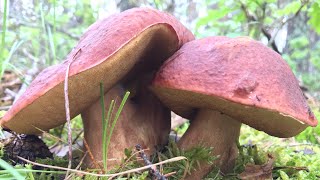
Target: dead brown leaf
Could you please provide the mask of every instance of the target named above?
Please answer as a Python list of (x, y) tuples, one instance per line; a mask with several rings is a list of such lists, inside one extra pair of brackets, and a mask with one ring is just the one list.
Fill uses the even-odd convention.
[[(18, 75), (11, 71), (6, 70), (1, 78), (0, 83), (0, 107), (11, 106), (13, 102), (14, 98), (16, 94), (19, 90), (21, 86), (22, 83), (20, 77), (19, 79)], [(2, 110), (7, 110), (7, 108), (0, 108)]]
[(238, 175), (238, 178), (244, 180), (259, 180), (272, 179), (272, 172), (273, 166), (275, 159), (271, 154), (268, 154), (268, 161), (264, 164), (261, 165), (247, 164), (245, 168), (245, 171)]

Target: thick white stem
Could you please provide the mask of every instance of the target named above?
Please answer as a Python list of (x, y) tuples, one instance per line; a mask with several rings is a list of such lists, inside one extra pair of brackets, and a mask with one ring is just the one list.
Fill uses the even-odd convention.
[(228, 116), (217, 111), (207, 109), (203, 109), (198, 112), (197, 116), (193, 119), (189, 128), (178, 143), (178, 146), (183, 149), (187, 150), (198, 145), (202, 145), (213, 148), (212, 155), (219, 156), (218, 160), (215, 161), (214, 165), (210, 165), (206, 163), (202, 162), (199, 170), (192, 171), (192, 175), (187, 177), (187, 179), (198, 179), (205, 176), (208, 173), (216, 166), (220, 167), (222, 172), (226, 172), (231, 171), (233, 167), (238, 153), (236, 142), (238, 140), (240, 131), (241, 123), (235, 120)]

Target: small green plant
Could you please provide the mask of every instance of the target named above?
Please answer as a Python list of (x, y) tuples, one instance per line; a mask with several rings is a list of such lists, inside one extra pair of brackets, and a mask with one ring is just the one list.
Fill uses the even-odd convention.
[[(7, 14), (8, 16), (7, 6), (7, 0), (4, 0), (3, 3), (3, 7), (4, 7), (3, 11), (2, 28), (1, 39), (0, 56), (0, 70), (1, 72), (4, 71), (3, 63), (5, 58), (4, 53), (6, 37), (7, 23), (6, 24), (7, 20)], [(1, 78), (2, 76), (2, 72), (0, 77)]]
[(241, 130), (240, 143), (246, 145), (242, 147), (242, 152), (238, 158), (236, 166), (233, 173), (238, 174), (242, 172), (247, 163), (256, 164), (266, 163), (265, 162), (264, 156), (265, 158), (267, 153), (271, 153), (275, 157), (275, 161), (273, 171), (273, 177), (274, 179), (286, 177), (285, 174), (291, 179), (318, 179), (320, 176), (320, 146), (317, 144), (305, 143), (301, 143), (294, 140), (294, 138), (288, 139), (283, 139), (270, 136), (265, 133), (251, 128), (245, 125), (243, 125)]
[[(305, 130), (295, 137), (296, 140), (300, 142), (311, 142), (311, 143), (320, 145), (320, 123), (318, 126), (314, 127), (309, 127)], [(320, 109), (314, 109), (313, 111), (316, 117), (320, 118)]]
[(23, 175), (18, 172), (18, 170), (17, 170), (5, 161), (2, 159), (0, 159), (0, 167), (6, 171), (2, 172), (0, 170), (0, 178), (2, 179), (6, 178), (7, 179), (11, 179), (13, 178), (19, 180), (23, 180), (26, 178)]
[(173, 130), (177, 133), (177, 135), (181, 136), (186, 132), (190, 125), (190, 122), (185, 122), (187, 123), (184, 123), (178, 127)]
[(110, 127), (109, 131), (107, 131), (108, 129), (109, 122), (111, 118), (111, 115), (114, 109), (115, 105), (115, 101), (113, 100), (112, 99), (108, 110), (107, 117), (106, 114), (105, 109), (104, 94), (104, 90), (103, 83), (100, 83), (100, 93), (101, 101), (100, 99), (102, 111), (102, 117), (103, 137), (102, 135), (103, 141), (102, 139), (103, 145), (102, 144), (103, 162), (104, 170), (106, 173), (107, 169), (107, 164), (109, 145), (111, 140), (112, 134), (119, 117), (128, 98), (130, 94), (130, 93), (128, 90), (125, 94), (119, 107), (117, 111)]
[(193, 170), (198, 167), (200, 162), (205, 162), (209, 164), (213, 164), (213, 162), (218, 158), (210, 153), (212, 152), (212, 148), (205, 147), (200, 145), (192, 148), (188, 150), (180, 150), (177, 145), (174, 141), (170, 141), (167, 147), (167, 150), (163, 153), (158, 153), (155, 159), (158, 159), (162, 161), (165, 160), (169, 159), (174, 157), (183, 156), (187, 158), (187, 160), (184, 160), (171, 163), (163, 165), (163, 174), (165, 174), (175, 172), (175, 174), (170, 178), (176, 179), (180, 179), (184, 177), (187, 173), (192, 173)]

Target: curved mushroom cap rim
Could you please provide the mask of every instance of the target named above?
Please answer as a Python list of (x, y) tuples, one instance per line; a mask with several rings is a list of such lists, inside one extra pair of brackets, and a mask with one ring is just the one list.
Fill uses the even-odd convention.
[[(0, 121), (2, 127), (10, 129), (19, 133), (32, 134), (36, 134), (41, 133), (41, 130), (47, 130), (58, 126), (65, 122), (64, 99), (63, 89), (65, 70), (62, 70), (63, 75), (57, 80), (47, 86), (45, 90), (39, 91), (29, 100), (22, 99), (17, 101), (14, 109), (10, 109)], [(139, 33), (124, 44), (116, 51), (88, 67), (79, 71), (74, 71), (72, 65), (70, 66), (69, 81), (69, 92), (71, 119), (81, 112), (80, 110), (73, 111), (76, 103), (71, 101), (77, 101), (75, 96), (80, 95), (78, 89), (84, 88), (83, 83), (86, 83), (83, 81), (78, 79), (75, 85), (73, 85), (74, 79), (90, 71), (98, 72), (97, 67), (104, 63), (112, 64), (117, 62), (110, 63), (108, 59), (114, 59), (114, 56), (119, 55), (119, 51), (123, 50), (127, 45), (136, 46), (136, 39), (145, 33), (156, 33), (160, 30), (166, 33), (170, 31), (170, 36), (174, 35), (177, 40), (174, 40), (179, 44), (176, 32), (170, 24), (166, 23), (155, 23), (145, 28)], [(104, 80), (105, 90), (106, 90), (113, 86), (116, 82)], [(90, 96), (88, 100), (84, 100), (87, 105), (83, 105), (82, 109), (97, 99)], [(42, 103), (37, 102), (38, 100), (44, 98), (48, 100), (42, 100), (41, 102), (52, 100), (52, 106), (50, 107), (50, 102)], [(99, 83), (91, 86), (96, 86), (93, 88), (99, 91)], [(97, 91), (92, 93), (95, 97), (99, 97), (99, 92)], [(51, 69), (60, 66), (56, 65), (47, 69)], [(126, 68), (126, 65), (122, 65), (118, 68)], [(108, 78), (114, 77), (115, 79), (120, 77), (115, 77), (112, 75)], [(49, 93), (51, 98), (46, 98)], [(87, 96), (84, 92), (81, 96)], [(72, 87), (76, 85), (81, 85), (78, 87)], [(120, 72), (119, 73), (113, 72), (118, 76)], [(114, 70), (110, 66), (109, 70)], [(40, 108), (43, 112), (38, 112)], [(67, 60), (63, 63), (66, 65)], [(55, 115), (51, 119), (51, 115)], [(58, 98), (53, 96), (60, 96)], [(91, 76), (95, 76), (92, 73)], [(57, 106), (61, 106), (58, 109)], [(70, 55), (68, 59), (70, 60)], [(96, 90), (89, 90), (94, 91)]]
[[(273, 111), (269, 115), (275, 116), (276, 112), (279, 121), (283, 118), (296, 123), (298, 127), (314, 126), (317, 125), (317, 121), (310, 109), (300, 89), (296, 78), (287, 63), (275, 52), (261, 43), (245, 37), (231, 38), (218, 36), (205, 38), (189, 42), (185, 44), (168, 60), (163, 64), (153, 81), (153, 88), (158, 97), (168, 106), (173, 109), (179, 114), (184, 116), (188, 115), (186, 108), (178, 106), (192, 106), (189, 110), (200, 107), (203, 102), (211, 105), (217, 109), (228, 109), (227, 106), (223, 107), (218, 107), (212, 102), (206, 102), (212, 95), (217, 102), (219, 97), (226, 101), (241, 104), (258, 109), (267, 109)], [(261, 117), (262, 111), (255, 115), (260, 118), (255, 118), (256, 128), (265, 131), (263, 127), (259, 125), (259, 119), (263, 118), (266, 127), (268, 119)], [(302, 130), (299, 128), (286, 134), (294, 135)], [(192, 95), (195, 98), (201, 99), (203, 101), (190, 99)], [(290, 136), (288, 135), (281, 135), (281, 129), (278, 130), (281, 136)], [(202, 105), (205, 109), (212, 107)], [(269, 132), (269, 134), (277, 134), (277, 132)], [(239, 108), (233, 111), (238, 111), (244, 108)], [(245, 122), (245, 117), (242, 117), (242, 122)], [(272, 120), (275, 126), (277, 120)], [(239, 111), (237, 116), (242, 116)], [(193, 101), (197, 101), (197, 103), (190, 103)], [(169, 92), (169, 90), (178, 92)], [(250, 118), (250, 114), (246, 114)]]
[[(157, 95), (159, 99), (173, 111), (179, 115), (186, 118), (192, 118), (192, 114), (195, 110), (206, 109), (210, 109), (221, 112), (233, 118), (258, 130), (264, 131), (270, 135), (281, 137), (290, 137), (294, 136), (298, 134), (302, 131), (308, 126), (315, 126), (316, 123), (311, 124), (291, 115), (280, 112), (275, 109), (270, 108), (266, 107), (260, 107), (256, 105), (239, 102), (232, 99), (228, 99), (218, 96), (203, 94), (198, 92), (194, 92), (186, 90), (177, 89), (173, 89), (166, 87), (155, 85), (149, 88)], [(178, 96), (183, 97), (183, 98), (176, 99), (174, 98)]]

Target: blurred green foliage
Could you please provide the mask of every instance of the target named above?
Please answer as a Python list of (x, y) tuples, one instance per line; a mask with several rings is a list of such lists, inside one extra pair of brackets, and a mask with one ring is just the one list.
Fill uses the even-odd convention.
[(206, 11), (205, 15), (197, 19), (194, 31), (198, 37), (203, 37), (215, 35), (238, 36), (250, 36), (255, 39), (260, 40), (270, 45), (270, 40), (263, 31), (268, 31), (269, 35), (276, 41), (281, 41), (278, 44), (282, 50), (280, 52), (287, 61), (302, 84), (308, 87), (312, 92), (320, 90), (320, 48), (319, 40), (320, 28), (320, 1), (287, 1), (265, 0), (243, 0), (239, 1), (227, 0), (219, 0), (217, 1), (206, 1)]
[[(291, 1), (287, 0), (280, 1), (272, 0), (213, 0), (193, 1), (155, 0), (141, 1), (137, 0), (125, 1), (94, 2), (89, 0), (78, 1), (56, 0), (45, 1), (41, 0), (27, 2), (23, 3), (12, 2), (7, 5), (7, 17), (3, 12), (2, 17), (2, 44), (0, 60), (2, 66), (19, 71), (23, 71), (28, 67), (32, 67), (34, 60), (42, 68), (62, 61), (74, 46), (86, 28), (98, 19), (106, 14), (113, 14), (107, 11), (115, 5), (114, 13), (136, 6), (151, 6), (166, 11), (175, 15), (194, 32), (198, 38), (217, 35), (236, 36), (250, 36), (267, 44), (274, 41), (279, 42), (278, 46), (283, 56), (288, 62), (301, 82), (313, 91), (320, 91), (320, 50), (319, 38), (320, 28), (320, 0)], [(263, 28), (271, 37), (271, 41), (263, 32)], [(4, 2), (2, 8), (4, 13)]]
[[(303, 143), (299, 143), (295, 142), (293, 138), (285, 139), (278, 138), (270, 136), (263, 132), (250, 128), (249, 126), (243, 125), (241, 129), (240, 144), (247, 145), (247, 149), (252, 145), (256, 148), (260, 158), (263, 157), (267, 153), (271, 153), (275, 157), (276, 161), (274, 165), (273, 175), (274, 179), (280, 179), (286, 176), (290, 177), (290, 179), (318, 179), (320, 176), (320, 144), (313, 144), (305, 140)], [(250, 162), (254, 164), (255, 153), (249, 153), (249, 151), (246, 151), (242, 159), (245, 159)], [(241, 163), (237, 166), (243, 166), (243, 163)]]
[[(38, 64), (38, 67), (42, 68), (51, 65), (56, 64), (62, 61), (77, 42), (79, 38), (86, 28), (96, 20), (96, 12), (92, 6), (90, 1), (57, 1), (59, 0), (43, 1), (26, 1), (23, 3), (12, 1), (12, 4), (8, 3), (7, 24), (5, 38), (6, 39), (1, 58), (1, 62), (6, 61), (11, 65), (6, 67), (18, 71), (24, 71), (34, 63)], [(3, 20), (6, 17), (2, 16)]]
[[(301, 133), (295, 137), (298, 141), (303, 143), (304, 142), (310, 142), (314, 144), (320, 145), (320, 125), (316, 126), (318, 127), (309, 127)], [(316, 117), (319, 119), (320, 117), (320, 112), (319, 110), (315, 110), (314, 112)]]

